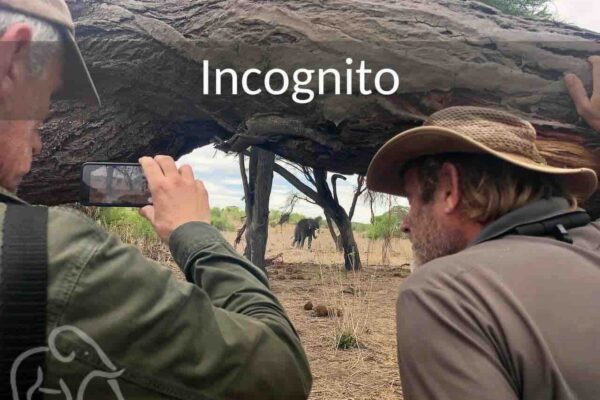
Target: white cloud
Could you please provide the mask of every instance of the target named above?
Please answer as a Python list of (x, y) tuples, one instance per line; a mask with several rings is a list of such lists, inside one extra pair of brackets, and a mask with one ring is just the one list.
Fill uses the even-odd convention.
[(600, 32), (600, 0), (554, 0), (554, 8), (559, 19), (567, 23), (573, 24), (593, 31)]

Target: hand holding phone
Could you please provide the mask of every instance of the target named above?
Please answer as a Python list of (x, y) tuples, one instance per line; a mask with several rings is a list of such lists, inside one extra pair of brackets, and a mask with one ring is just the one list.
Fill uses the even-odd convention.
[(140, 210), (140, 214), (150, 221), (160, 238), (167, 244), (172, 233), (179, 227), (189, 222), (211, 222), (208, 194), (202, 182), (195, 180), (191, 166), (185, 165), (178, 169), (173, 159), (167, 156), (158, 156), (154, 158), (144, 157), (139, 160), (147, 180), (149, 189), (152, 196), (153, 204), (146, 206)]

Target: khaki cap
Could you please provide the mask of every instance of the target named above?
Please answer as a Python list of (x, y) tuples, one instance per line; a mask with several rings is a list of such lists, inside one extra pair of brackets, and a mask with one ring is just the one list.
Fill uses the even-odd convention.
[(73, 97), (75, 93), (87, 100), (94, 101), (101, 105), (100, 97), (98, 93), (74, 36), (75, 30), (75, 25), (68, 7), (64, 0), (0, 0), (0, 8), (6, 8), (43, 20), (50, 22), (59, 27), (65, 35), (67, 41), (67, 45), (63, 73), (64, 88), (61, 92), (61, 97)]
[(409, 161), (421, 156), (448, 153), (479, 153), (490, 154), (514, 165), (533, 171), (557, 176), (569, 190), (583, 202), (596, 191), (598, 180), (596, 173), (589, 168), (561, 168), (549, 166), (536, 147), (536, 130), (529, 122), (503, 111), (478, 107), (451, 107), (435, 113), (425, 121), (424, 126), (406, 131), (394, 137), (381, 148), (371, 162), (367, 175), (367, 185), (370, 190), (398, 195), (406, 195), (400, 184), (399, 170)]

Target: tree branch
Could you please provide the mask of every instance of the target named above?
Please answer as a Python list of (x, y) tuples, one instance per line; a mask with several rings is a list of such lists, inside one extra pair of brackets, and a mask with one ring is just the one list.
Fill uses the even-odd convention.
[(316, 191), (305, 184), (298, 178), (292, 173), (280, 165), (275, 162), (274, 171), (287, 181), (299, 191), (311, 199), (317, 204), (323, 207), (324, 203), (320, 196)]
[(358, 200), (360, 196), (364, 193), (366, 189), (365, 184), (365, 177), (363, 176), (358, 176), (357, 179), (357, 185), (353, 198), (351, 206), (349, 213), (349, 217), (350, 221), (352, 221), (355, 211)]

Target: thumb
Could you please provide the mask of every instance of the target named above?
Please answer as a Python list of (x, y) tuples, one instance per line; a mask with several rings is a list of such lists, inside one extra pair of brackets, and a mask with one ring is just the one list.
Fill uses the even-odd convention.
[(155, 211), (153, 206), (146, 206), (142, 208), (141, 208), (139, 212), (141, 216), (145, 218), (153, 225), (154, 225), (154, 223)]

